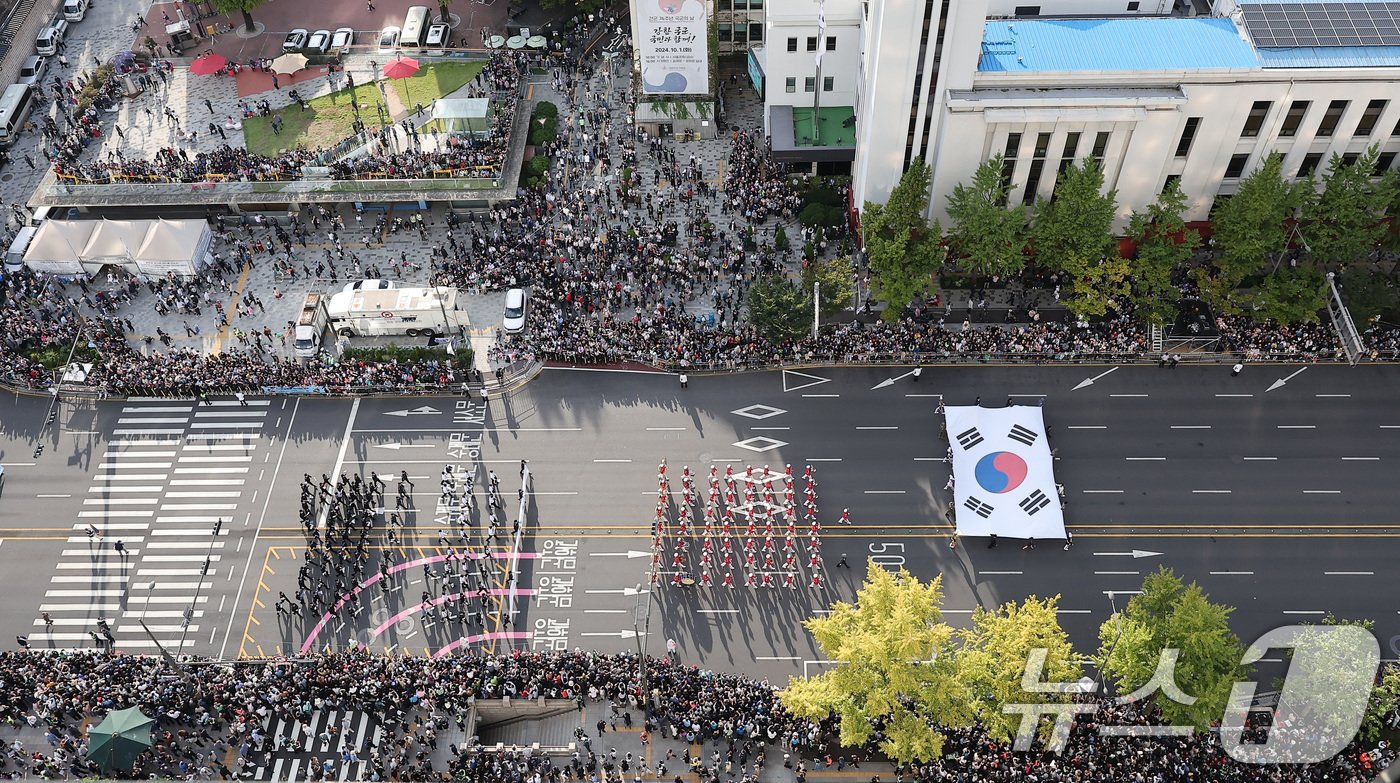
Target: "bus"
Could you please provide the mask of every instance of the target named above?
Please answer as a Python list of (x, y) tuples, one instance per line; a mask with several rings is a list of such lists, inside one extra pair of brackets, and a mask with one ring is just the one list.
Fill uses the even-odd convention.
[(31, 84), (12, 84), (0, 96), (0, 147), (9, 147), (15, 143), (34, 104), (34, 94)]
[(402, 29), (400, 40), (400, 47), (406, 49), (417, 49), (422, 48), (429, 17), (429, 9), (425, 6), (413, 6), (408, 9)]

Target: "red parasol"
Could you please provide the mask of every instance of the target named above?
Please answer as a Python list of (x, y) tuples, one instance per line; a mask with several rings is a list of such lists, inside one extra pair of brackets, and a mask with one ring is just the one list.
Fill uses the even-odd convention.
[(194, 60), (190, 67), (190, 71), (197, 75), (208, 75), (216, 73), (222, 69), (227, 65), (227, 59), (223, 56), (211, 53), (202, 56)]
[(394, 79), (398, 79), (410, 77), (417, 73), (420, 67), (419, 62), (412, 58), (400, 57), (389, 63), (384, 68), (384, 74), (387, 78)]

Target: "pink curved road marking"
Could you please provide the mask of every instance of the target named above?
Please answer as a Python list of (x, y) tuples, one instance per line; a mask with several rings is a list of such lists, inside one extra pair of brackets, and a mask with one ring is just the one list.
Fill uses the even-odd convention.
[[(371, 587), (382, 579), (382, 574), (377, 572), (340, 597), (330, 610), (326, 612), (307, 637), (300, 648), (300, 653), (304, 655), (310, 652), (319, 635), (334, 617), (334, 612), (344, 605), (349, 598)], [(445, 561), (449, 555), (444, 554), (426, 557), (396, 565), (388, 569), (388, 573), (393, 574), (409, 568)], [(534, 552), (522, 552), (517, 556), (521, 559), (537, 559), (540, 555)], [(509, 559), (512, 554), (505, 552), (491, 552), (492, 559)], [(517, 590), (516, 593), (522, 595), (532, 595), (534, 590)], [(468, 555), (468, 559), (477, 560), (481, 559), (481, 555), (473, 553)], [(502, 595), (506, 592), (493, 590), (492, 595)], [(379, 635), (380, 631), (376, 631), (375, 636)]]
[[(419, 602), (389, 618), (373, 630), (372, 636), (377, 637), (390, 626), (405, 618), (417, 613), (424, 608), (423, 603)], [(434, 607), (442, 604), (450, 600), (457, 599), (469, 593), (455, 593), (432, 599), (429, 603)], [(505, 589), (493, 589), (488, 592), (494, 596), (503, 596), (510, 595), (512, 591)], [(513, 591), (516, 595), (534, 595), (537, 591), (533, 589), (521, 589)]]
[(531, 633), (527, 631), (511, 631), (507, 632), (491, 632), (457, 639), (433, 654), (433, 658), (443, 657), (451, 653), (460, 646), (481, 641), (500, 639), (515, 640), (530, 639)]

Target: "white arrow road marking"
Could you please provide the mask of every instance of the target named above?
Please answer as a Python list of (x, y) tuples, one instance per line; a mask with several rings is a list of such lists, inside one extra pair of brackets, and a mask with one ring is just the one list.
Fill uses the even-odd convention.
[(1075, 386), (1072, 390), (1078, 390), (1092, 385), (1097, 381), (1117, 370), (1119, 367), (1114, 367), (1098, 375), (1087, 378)]
[(918, 372), (918, 368), (914, 369), (901, 375), (889, 378), (872, 387), (872, 390), (874, 390), (887, 387), (892, 385), (899, 380), (914, 375)]
[(1303, 367), (1289, 375), (1279, 379), (1272, 383), (1266, 390), (1266, 392), (1270, 392), (1286, 385), (1287, 382), (1309, 368)]
[(399, 450), (405, 448), (434, 448), (436, 444), (415, 444), (393, 443), (385, 444), (373, 444), (372, 448), (378, 448), (394, 450)]
[(648, 556), (649, 552), (636, 550), (629, 550), (625, 552), (598, 552), (590, 553), (590, 556), (617, 557), (625, 557), (632, 559)]
[(645, 631), (640, 632), (633, 630), (624, 630), (616, 632), (585, 632), (581, 634), (582, 636), (595, 637), (607, 637), (625, 639), (631, 639), (646, 635)]
[(1137, 559), (1154, 556), (1159, 556), (1164, 553), (1158, 552), (1135, 549), (1127, 552), (1094, 552), (1093, 555), (1098, 556), (1114, 556), (1131, 557)]
[(388, 415), (400, 417), (406, 417), (412, 415), (432, 415), (442, 413), (438, 410), (426, 405), (417, 408), (385, 412)]
[[(783, 390), (785, 393), (813, 387), (831, 381), (831, 379), (791, 370), (782, 370), (782, 376)], [(789, 384), (789, 376), (800, 379), (805, 379), (805, 383), (800, 381), (794, 384)]]

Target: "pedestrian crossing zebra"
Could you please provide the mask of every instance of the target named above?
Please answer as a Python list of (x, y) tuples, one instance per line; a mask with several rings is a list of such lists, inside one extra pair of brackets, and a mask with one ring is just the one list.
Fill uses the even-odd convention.
[(306, 719), (286, 719), (279, 717), (269, 717), (266, 724), (265, 756), (251, 779), (259, 781), (298, 781), (316, 778), (345, 781), (367, 779), (370, 774), (368, 756), (371, 749), (378, 746), (383, 730), (377, 717), (368, 712), (357, 710), (316, 710)]
[[(239, 504), (270, 406), (269, 401), (212, 401), (202, 405), (193, 400), (133, 398), (123, 403), (74, 523), (28, 638), (41, 649), (81, 649), (107, 645), (119, 650), (186, 651), (211, 637), (206, 617), (214, 577), (227, 574), (224, 551), (233, 515)], [(97, 624), (100, 617), (108, 623), (106, 631)]]

